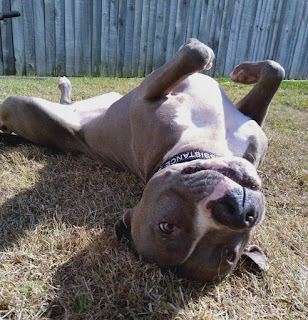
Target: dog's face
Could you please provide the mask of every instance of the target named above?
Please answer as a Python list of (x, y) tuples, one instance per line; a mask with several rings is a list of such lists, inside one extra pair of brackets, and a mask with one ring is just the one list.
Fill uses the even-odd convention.
[[(239, 158), (219, 159), (196, 161), (167, 168), (154, 175), (146, 185), (141, 201), (134, 209), (126, 212), (121, 223), (117, 224), (116, 228), (118, 236), (121, 236), (121, 230), (125, 227), (129, 228), (134, 246), (138, 254), (143, 260), (157, 264), (162, 267), (170, 267), (175, 268), (178, 274), (185, 277), (208, 282), (219, 281), (229, 273), (235, 266), (240, 257), (245, 251), (246, 245), (252, 236), (255, 227), (262, 219), (264, 215), (264, 198), (260, 190), (260, 182), (255, 169), (248, 161)], [(256, 246), (253, 250), (260, 259), (265, 258)]]

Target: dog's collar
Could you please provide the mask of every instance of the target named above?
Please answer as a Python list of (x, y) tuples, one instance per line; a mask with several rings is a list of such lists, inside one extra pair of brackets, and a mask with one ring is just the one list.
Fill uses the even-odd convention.
[(164, 162), (155, 170), (154, 174), (163, 169), (169, 166), (173, 165), (200, 159), (207, 160), (208, 160), (220, 157), (219, 156), (213, 153), (207, 151), (199, 150), (189, 150), (175, 155)]

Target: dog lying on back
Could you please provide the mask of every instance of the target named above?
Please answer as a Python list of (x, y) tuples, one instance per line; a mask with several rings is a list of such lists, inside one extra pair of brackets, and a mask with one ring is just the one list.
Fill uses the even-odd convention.
[(267, 139), (261, 128), (266, 116), (269, 104), (284, 76), (284, 69), (275, 61), (245, 62), (236, 67), (230, 76), (233, 81), (245, 84), (258, 83), (246, 96), (234, 106), (216, 81), (197, 72), (211, 67), (214, 57), (213, 51), (197, 40), (191, 39), (180, 49), (170, 61), (152, 73), (135, 89), (123, 96), (116, 93), (110, 93), (70, 104), (71, 84), (66, 78), (60, 79), (59, 86), (62, 93), (61, 104), (53, 103), (43, 99), (26, 97), (10, 97), (0, 106), (0, 130), (15, 133), (37, 144), (54, 146), (63, 150), (75, 150), (83, 152), (110, 165), (117, 165), (134, 173), (146, 183), (142, 198), (135, 208), (126, 210), (115, 228), (119, 239), (124, 235), (130, 238), (136, 251), (141, 259), (166, 267), (173, 267), (180, 276), (207, 282), (220, 281), (234, 268), (241, 255), (247, 255), (264, 269), (268, 268), (266, 257), (257, 246), (248, 245), (256, 226), (264, 219), (265, 205), (264, 196), (260, 190), (261, 184), (256, 169), (262, 161), (267, 148)]

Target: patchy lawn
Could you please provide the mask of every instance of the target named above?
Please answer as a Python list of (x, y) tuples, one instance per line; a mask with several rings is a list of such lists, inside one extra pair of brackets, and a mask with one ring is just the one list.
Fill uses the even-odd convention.
[[(177, 278), (170, 273), (162, 273), (158, 267), (138, 261), (122, 243), (118, 243), (113, 234), (113, 226), (124, 208), (135, 206), (141, 195), (143, 185), (131, 174), (106, 168), (101, 164), (84, 156), (66, 155), (32, 145), (14, 145), (0, 139), (0, 319), (7, 319), (224, 319), (308, 319), (308, 283), (308, 224), (307, 220), (308, 196), (308, 113), (308, 81), (284, 81), (278, 93), (273, 100), (271, 110), (264, 129), (269, 138), (270, 145), (266, 159), (259, 172), (263, 180), (263, 190), (267, 197), (267, 218), (258, 229), (254, 241), (265, 250), (270, 262), (270, 270), (265, 273), (250, 273), (241, 264), (235, 272), (217, 286), (206, 286)], [(59, 99), (56, 79), (7, 79), (0, 79), (0, 102), (10, 95), (18, 94), (38, 96), (55, 101)], [(74, 78), (73, 83), (73, 101), (110, 91), (126, 92), (140, 83), (141, 79)], [(234, 84), (225, 79), (218, 79), (233, 101), (238, 101), (250, 88)]]

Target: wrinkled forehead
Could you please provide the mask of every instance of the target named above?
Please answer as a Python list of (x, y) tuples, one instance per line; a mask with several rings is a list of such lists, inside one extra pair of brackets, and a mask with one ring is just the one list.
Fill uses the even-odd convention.
[[(207, 282), (213, 282), (222, 280), (229, 272), (233, 270), (240, 256), (252, 235), (252, 231), (236, 232), (228, 229), (223, 230), (211, 230), (201, 239), (189, 257), (182, 265), (177, 268), (177, 272), (182, 276), (192, 277), (202, 279)], [(233, 250), (236, 254), (236, 259), (232, 265), (223, 259), (223, 254), (225, 250)]]

